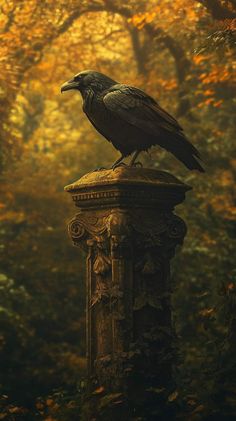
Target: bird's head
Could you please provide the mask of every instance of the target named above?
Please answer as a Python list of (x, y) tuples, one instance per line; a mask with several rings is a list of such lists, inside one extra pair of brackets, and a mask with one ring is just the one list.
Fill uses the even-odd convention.
[(63, 92), (69, 90), (78, 90), (82, 93), (88, 89), (92, 89), (96, 92), (102, 91), (117, 83), (117, 82), (105, 75), (101, 73), (94, 71), (90, 70), (86, 70), (81, 72), (77, 74), (71, 79), (63, 84), (61, 87), (61, 92)]

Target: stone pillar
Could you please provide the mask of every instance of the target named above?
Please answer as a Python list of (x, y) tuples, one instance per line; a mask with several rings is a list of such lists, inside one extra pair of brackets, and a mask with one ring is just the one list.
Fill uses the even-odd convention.
[[(173, 213), (174, 207), (184, 200), (186, 191), (191, 188), (168, 173), (149, 169), (124, 167), (90, 173), (64, 189), (70, 193), (75, 204), (78, 208), (78, 212), (69, 224), (69, 233), (74, 244), (82, 248), (87, 254), (87, 269), (86, 292), (87, 302), (86, 315), (88, 376), (89, 394), (96, 397), (97, 414), (94, 419), (105, 420), (112, 416), (113, 420), (145, 419), (154, 420), (163, 413), (163, 404), (174, 389), (171, 372), (174, 354), (173, 347), (173, 333), (171, 321), (171, 305), (170, 260), (174, 255), (176, 246), (182, 243), (187, 230), (183, 220)], [(93, 419), (91, 414), (83, 419)], [(114, 406), (114, 412), (110, 412)], [(143, 416), (147, 418), (137, 418)]]

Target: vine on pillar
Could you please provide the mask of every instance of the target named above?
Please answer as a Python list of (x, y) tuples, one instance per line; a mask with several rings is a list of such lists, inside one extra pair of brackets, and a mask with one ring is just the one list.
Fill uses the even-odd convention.
[(75, 183), (65, 188), (72, 196), (79, 211), (69, 224), (69, 233), (74, 244), (82, 248), (87, 254), (87, 279), (86, 290), (87, 300), (86, 319), (88, 374), (88, 390), (87, 399), (91, 405), (84, 412), (84, 419), (92, 419), (105, 420), (112, 416), (114, 420), (127, 419), (154, 420), (158, 415), (171, 417), (171, 407), (168, 403), (168, 396), (175, 390), (172, 377), (173, 349), (173, 331), (171, 323), (171, 305), (170, 259), (174, 256), (176, 246), (182, 243), (187, 230), (183, 220), (173, 213), (174, 206), (182, 202), (189, 187), (168, 173), (147, 169), (119, 167), (114, 170), (106, 170), (87, 174)]

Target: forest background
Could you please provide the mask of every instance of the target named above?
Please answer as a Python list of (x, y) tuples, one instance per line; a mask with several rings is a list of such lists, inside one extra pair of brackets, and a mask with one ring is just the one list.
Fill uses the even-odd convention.
[(79, 420), (79, 394), (85, 369), (85, 315), (84, 258), (71, 244), (67, 234), (66, 221), (76, 212), (63, 187), (95, 167), (110, 165), (118, 155), (114, 148), (94, 130), (82, 113), (80, 96), (74, 92), (60, 95), (60, 85), (79, 71), (90, 68), (103, 72), (116, 80), (142, 88), (179, 120), (190, 140), (200, 150), (205, 162), (206, 174), (202, 175), (187, 170), (169, 154), (156, 147), (142, 157), (145, 166), (169, 171), (194, 188), (177, 212), (188, 224), (188, 233), (183, 247), (173, 263), (173, 308), (179, 358), (175, 368), (176, 390), (170, 399), (178, 404), (177, 418), (192, 420), (236, 419), (236, 276), (235, 261), (236, 215), (234, 183), (236, 160), (234, 139), (235, 119), (235, 53), (236, 1), (206, 0), (132, 0), (125, 2), (118, 0), (44, 0), (0, 0), (0, 125), (1, 148), (0, 259), (0, 358), (1, 364), (0, 395), (0, 420)]

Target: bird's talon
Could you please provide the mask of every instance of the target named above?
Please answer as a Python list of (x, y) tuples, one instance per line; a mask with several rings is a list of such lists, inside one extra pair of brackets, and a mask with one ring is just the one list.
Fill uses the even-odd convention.
[(127, 167), (128, 165), (123, 162), (119, 162), (121, 163), (113, 164), (111, 167), (111, 169), (114, 170), (119, 167), (122, 166)]

